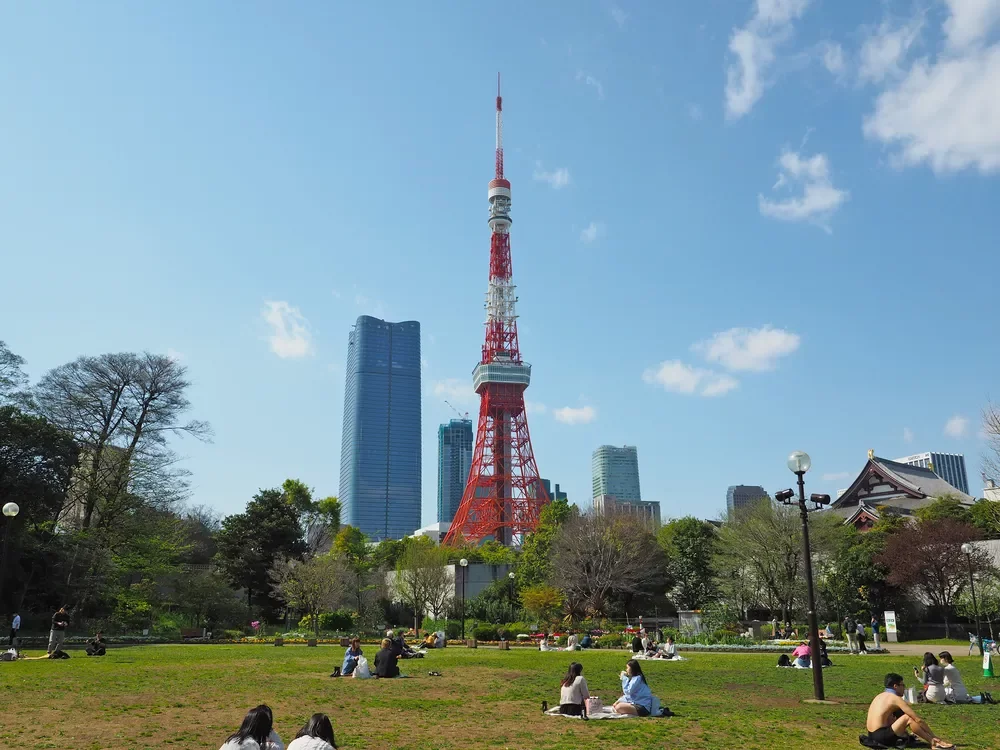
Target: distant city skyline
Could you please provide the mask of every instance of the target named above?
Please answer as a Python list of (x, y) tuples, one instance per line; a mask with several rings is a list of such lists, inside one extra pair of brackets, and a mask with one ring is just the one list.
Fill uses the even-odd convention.
[(769, 493), (761, 486), (757, 485), (734, 485), (727, 488), (726, 501), (726, 509), (729, 514), (751, 505), (756, 501), (770, 497)]

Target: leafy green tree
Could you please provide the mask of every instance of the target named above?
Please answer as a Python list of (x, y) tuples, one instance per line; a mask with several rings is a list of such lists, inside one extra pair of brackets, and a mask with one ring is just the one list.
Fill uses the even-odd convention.
[(318, 500), (313, 500), (313, 490), (298, 479), (287, 479), (282, 486), (282, 490), (288, 503), (293, 507), (299, 516), (304, 538), (312, 555), (329, 550), (340, 527), (341, 506), (338, 499), (332, 496)]
[(341, 555), (347, 566), (351, 580), (351, 592), (357, 614), (361, 617), (367, 609), (366, 605), (371, 593), (376, 590), (377, 585), (372, 579), (372, 575), (377, 565), (377, 561), (366, 536), (360, 529), (350, 525), (346, 525), (341, 527), (334, 540), (333, 548), (337, 554)]
[(173, 600), (177, 609), (193, 627), (206, 627), (212, 629), (219, 627), (233, 627), (244, 621), (245, 609), (226, 579), (218, 570), (207, 570), (187, 571), (175, 577), (173, 585)]
[(418, 627), (419, 614), (427, 609), (434, 618), (440, 615), (454, 590), (454, 582), (446, 567), (448, 550), (436, 547), (427, 537), (419, 537), (415, 539), (407, 539), (406, 547), (396, 563), (394, 581), (395, 591), (402, 601), (413, 609), (414, 617), (414, 630)]
[(657, 541), (666, 558), (666, 572), (672, 584), (668, 589), (668, 595), (679, 609), (688, 610), (701, 608), (713, 599), (716, 592), (711, 564), (715, 554), (716, 540), (715, 528), (711, 523), (689, 516), (673, 520), (662, 526), (657, 533)]
[(948, 519), (964, 524), (971, 524), (973, 519), (970, 507), (964, 504), (957, 497), (946, 495), (935, 499), (933, 503), (916, 510), (915, 514), (918, 520), (927, 522)]
[(982, 576), (976, 580), (975, 588), (976, 600), (974, 605), (970, 589), (964, 589), (957, 598), (955, 603), (956, 611), (970, 622), (975, 624), (977, 613), (981, 623), (986, 623), (990, 638), (996, 640), (996, 632), (993, 624), (1000, 621), (1000, 577), (994, 574)]
[(552, 586), (542, 584), (524, 589), (521, 593), (521, 599), (524, 609), (545, 628), (550, 628), (558, 622), (565, 598), (563, 592)]
[(986, 539), (995, 539), (1000, 538), (1000, 503), (984, 499), (980, 499), (969, 509), (970, 523), (980, 530)]
[(551, 561), (551, 547), (562, 526), (577, 512), (566, 500), (555, 500), (542, 508), (538, 528), (532, 533), (527, 535), (522, 546), (522, 552), (515, 571), (517, 587), (522, 590), (548, 582), (552, 572)]
[(0, 405), (7, 403), (16, 403), (25, 406), (28, 379), (23, 369), (25, 362), (23, 358), (13, 353), (1, 339), (0, 342)]
[(260, 490), (248, 504), (245, 512), (228, 516), (222, 522), (222, 527), (217, 536), (219, 565), (233, 586), (245, 589), (248, 612), (255, 602), (273, 615), (272, 585), (267, 572), (280, 557), (299, 559), (307, 552), (297, 512), (280, 489)]
[(335, 609), (341, 602), (348, 587), (344, 560), (332, 553), (309, 558), (305, 561), (287, 558), (278, 558), (269, 571), (273, 596), (283, 601), (290, 607), (309, 616), (315, 635), (318, 639), (320, 626), (319, 617), (322, 612)]

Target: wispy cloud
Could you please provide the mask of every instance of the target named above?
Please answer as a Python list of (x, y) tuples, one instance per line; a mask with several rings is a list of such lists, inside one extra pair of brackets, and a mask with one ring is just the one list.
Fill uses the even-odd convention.
[(586, 228), (581, 231), (580, 240), (586, 244), (590, 244), (597, 240), (600, 235), (603, 234), (603, 225), (598, 222), (592, 221)]
[(745, 26), (733, 30), (729, 44), (729, 51), (736, 57), (736, 61), (728, 67), (725, 91), (727, 118), (737, 119), (749, 113), (768, 85), (768, 73), (776, 58), (776, 49), (791, 37), (793, 32), (793, 23), (803, 15), (811, 0), (757, 0), (754, 13)]
[(307, 321), (297, 308), (284, 301), (265, 301), (262, 316), (270, 328), (268, 340), (272, 352), (282, 358), (298, 358), (313, 353), (312, 338)]
[(596, 411), (592, 406), (572, 407), (568, 406), (552, 410), (557, 421), (570, 425), (585, 424), (592, 422), (596, 417)]
[(902, 433), (902, 437), (904, 442), (908, 443), (912, 442), (914, 438), (914, 434), (912, 430), (908, 427), (904, 427)]
[(842, 76), (846, 69), (846, 64), (844, 52), (842, 46), (838, 43), (826, 42), (821, 45), (823, 65), (831, 74), (838, 78)]
[(166, 355), (169, 359), (179, 363), (186, 359), (186, 357), (183, 353), (171, 348), (166, 349)]
[(714, 334), (711, 338), (697, 343), (692, 346), (693, 351), (702, 355), (707, 362), (720, 364), (728, 370), (761, 372), (775, 369), (778, 360), (795, 352), (799, 347), (801, 340), (800, 336), (789, 331), (766, 325), (758, 328), (734, 328)]
[(525, 406), (526, 410), (529, 415), (541, 415), (547, 413), (547, 408), (545, 404), (538, 402), (529, 401), (525, 400)]
[(558, 190), (570, 184), (571, 180), (570, 174), (568, 168), (562, 167), (549, 171), (545, 170), (540, 160), (536, 165), (533, 175), (534, 180), (547, 183), (554, 189)]
[(956, 438), (964, 438), (968, 433), (969, 423), (969, 419), (961, 415), (955, 415), (946, 421), (944, 429), (944, 434), (949, 437)]
[(581, 70), (577, 72), (576, 80), (584, 83), (588, 86), (593, 87), (596, 91), (600, 99), (604, 99), (604, 89), (602, 84), (598, 79), (591, 75)]
[(835, 188), (831, 180), (829, 162), (825, 154), (804, 157), (798, 153), (785, 148), (779, 160), (780, 170), (773, 190), (798, 188), (798, 194), (777, 200), (768, 199), (762, 194), (758, 195), (759, 210), (762, 215), (785, 221), (806, 221), (817, 225), (830, 233), (829, 221), (833, 215), (849, 197), (849, 191)]
[(849, 472), (832, 472), (830, 473), (825, 473), (821, 475), (821, 479), (828, 482), (839, 481), (850, 479), (856, 475)]
[(667, 360), (652, 368), (648, 368), (643, 374), (643, 380), (647, 383), (660, 386), (670, 392), (689, 395), (695, 394), (707, 397), (721, 396), (738, 387), (739, 382), (730, 375), (692, 366), (679, 360)]
[(919, 38), (923, 23), (922, 17), (917, 17), (902, 26), (896, 26), (887, 20), (874, 29), (868, 29), (867, 36), (861, 47), (858, 73), (861, 80), (878, 83), (889, 77), (899, 77), (902, 73), (901, 63), (905, 61), (910, 49)]
[(451, 378), (434, 381), (432, 390), (435, 396), (456, 405), (469, 406), (474, 405), (478, 397), (473, 388), (471, 380)]
[(628, 14), (623, 9), (616, 5), (612, 4), (610, 8), (610, 13), (616, 24), (618, 25), (619, 29), (623, 29), (625, 26), (628, 18)]

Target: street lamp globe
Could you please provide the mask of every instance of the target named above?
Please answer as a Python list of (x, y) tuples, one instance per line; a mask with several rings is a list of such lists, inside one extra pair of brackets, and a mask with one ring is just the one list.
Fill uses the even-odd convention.
[(515, 578), (515, 573), (512, 571), (508, 573), (508, 575), (509, 579), (513, 581)]
[(787, 465), (791, 472), (798, 474), (808, 472), (811, 466), (811, 460), (808, 454), (802, 451), (794, 451), (788, 456)]
[(961, 546), (961, 551), (968, 555), (972, 553), (974, 549), (973, 545), (969, 543), (963, 543)]
[(459, 560), (459, 565), (464, 568), (468, 566), (468, 561), (465, 557)]
[(4, 516), (14, 518), (19, 512), (19, 507), (16, 503), (12, 502), (7, 502), (3, 507), (2, 511)]

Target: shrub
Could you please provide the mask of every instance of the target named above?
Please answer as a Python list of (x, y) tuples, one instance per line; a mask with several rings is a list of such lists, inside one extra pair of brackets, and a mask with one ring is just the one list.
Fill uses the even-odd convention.
[(610, 633), (599, 637), (592, 639), (594, 648), (609, 649), (620, 649), (624, 647), (624, 639), (620, 634), (614, 633)]
[(333, 631), (346, 632), (351, 631), (353, 624), (353, 618), (351, 612), (341, 609), (334, 612), (330, 612), (321, 614), (319, 620), (320, 629), (324, 631)]
[(563, 647), (567, 646), (568, 640), (568, 635), (560, 635), (556, 640), (556, 645)]
[(493, 641), (498, 640), (497, 626), (493, 626), (481, 625), (473, 629), (472, 636), (475, 640), (488, 641)]
[(460, 621), (448, 620), (424, 620), (421, 629), (430, 632), (444, 631), (447, 639), (452, 640), (460, 638), (462, 627)]

